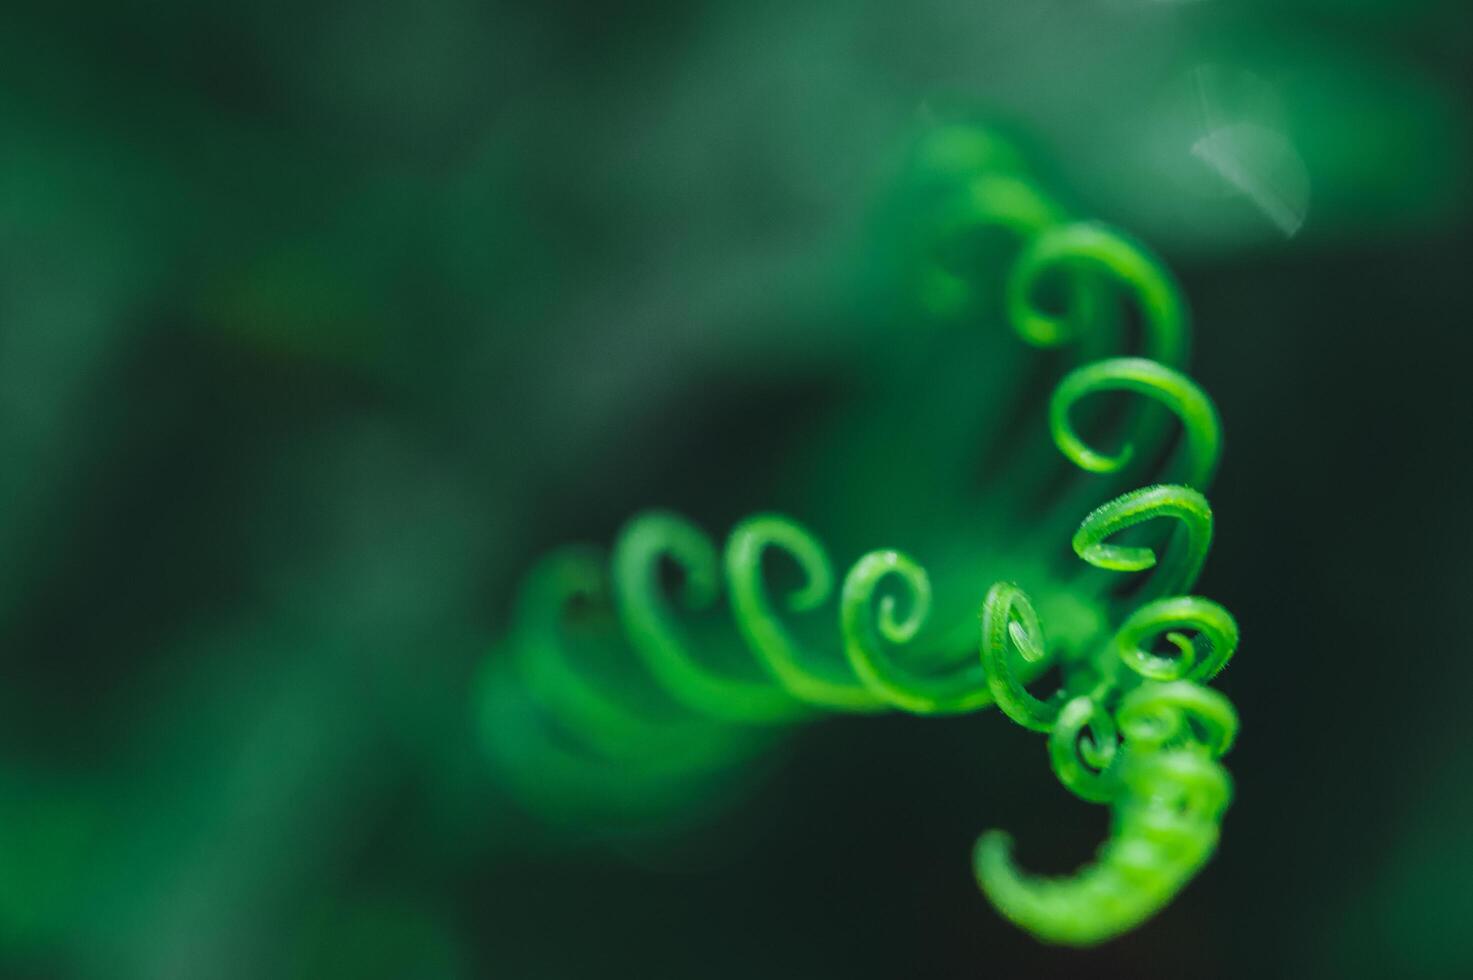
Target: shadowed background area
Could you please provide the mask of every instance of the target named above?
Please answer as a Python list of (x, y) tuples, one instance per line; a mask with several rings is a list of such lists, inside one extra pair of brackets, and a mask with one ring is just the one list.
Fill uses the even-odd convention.
[[(0, 974), (16, 977), (791, 977), (1102, 975), (1466, 976), (1473, 972), (1473, 729), (1467, 721), (1473, 398), (1469, 398), (1473, 14), (1467, 2), (1040, 0), (1033, 2), (478, 3), (462, 0), (210, 4), (11, 1), (0, 19), (0, 765)], [(802, 727), (695, 819), (619, 840), (544, 826), (498, 786), (474, 733), (470, 685), (507, 621), (519, 575), (551, 545), (609, 538), (642, 507), (674, 506), (714, 531), (802, 496), (811, 429), (910, 337), (886, 304), (886, 194), (919, 126), (957, 112), (1001, 127), (1068, 202), (1145, 240), (1180, 277), (1197, 323), (1191, 371), (1222, 410), (1227, 452), (1212, 498), (1219, 534), (1200, 589), (1235, 612), (1244, 644), (1220, 682), (1244, 723), (1230, 766), (1238, 789), (1217, 858), (1162, 915), (1128, 937), (1087, 953), (1043, 948), (994, 915), (974, 884), (966, 855), (982, 828), (1013, 828), (1027, 866), (1064, 873), (1092, 854), (1106, 819), (1056, 785), (1040, 741), (997, 716), (841, 718)], [(901, 466), (843, 496), (915, 501)], [(978, 389), (1004, 380), (980, 365)]]

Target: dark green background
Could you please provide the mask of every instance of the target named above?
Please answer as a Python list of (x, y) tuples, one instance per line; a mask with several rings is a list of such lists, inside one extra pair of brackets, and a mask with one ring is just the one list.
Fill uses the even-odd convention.
[[(1473, 727), (1467, 593), (1473, 589), (1469, 262), (1473, 11), (1466, 2), (942, 2), (479, 4), (465, 0), (110, 4), (10, 1), (0, 15), (0, 747), (0, 975), (19, 977), (790, 977), (1098, 975), (1473, 975)], [(769, 506), (789, 427), (835, 394), (855, 354), (901, 341), (863, 314), (872, 204), (926, 114), (957, 105), (1012, 132), (1061, 197), (1149, 242), (1179, 274), (1198, 320), (1193, 372), (1219, 403), (1229, 442), (1213, 500), (1220, 534), (1201, 589), (1235, 612), (1245, 642), (1220, 686), (1238, 704), (1244, 731), (1229, 763), (1238, 787), (1218, 857), (1174, 905), (1136, 934), (1089, 953), (1042, 949), (994, 915), (969, 877), (968, 847), (983, 827), (1015, 828), (1027, 865), (1061, 872), (1088, 856), (1106, 821), (1052, 782), (1040, 740), (998, 718), (832, 720), (799, 733), (739, 798), (696, 827), (609, 848), (540, 826), (503, 797), (473, 739), (467, 686), (506, 620), (516, 577), (550, 545), (609, 538), (630, 513), (673, 505), (715, 528)], [(1293, 235), (1198, 165), (1190, 82), (1205, 79), (1218, 110), (1281, 139), (1265, 167), (1303, 223)]]

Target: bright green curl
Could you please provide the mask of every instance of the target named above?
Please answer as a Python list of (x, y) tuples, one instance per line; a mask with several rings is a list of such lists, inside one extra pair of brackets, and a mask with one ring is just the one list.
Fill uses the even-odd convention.
[[(703, 778), (738, 764), (766, 741), (761, 735), (821, 713), (898, 710), (922, 716), (968, 714), (996, 703), (1004, 717), (1046, 736), (1050, 768), (1071, 794), (1112, 808), (1112, 833), (1092, 864), (1067, 878), (1034, 877), (1015, 867), (1008, 835), (992, 830), (977, 841), (974, 865), (979, 886), (1005, 917), (1045, 941), (1086, 945), (1118, 935), (1148, 918), (1185, 885), (1214, 851), (1232, 783), (1218, 761), (1234, 740), (1238, 718), (1226, 698), (1206, 686), (1232, 658), (1240, 638), (1233, 617), (1213, 600), (1190, 594), (1211, 548), (1213, 520), (1206, 497), (1222, 448), (1221, 425), (1210, 398), (1180, 370), (1188, 348), (1188, 312), (1171, 274), (1144, 247), (1119, 232), (1069, 215), (1027, 175), (1015, 153), (983, 129), (942, 126), (917, 156), (937, 194), (917, 277), (933, 315), (978, 316), (989, 300), (973, 271), (936, 261), (969, 236), (1002, 232), (1015, 252), (994, 305), (1017, 337), (1036, 347), (1074, 346), (1047, 404), (1047, 429), (1070, 471), (1064, 489), (1025, 501), (1007, 484), (976, 504), (1008, 509), (994, 525), (1022, 529), (979, 560), (929, 569), (908, 553), (882, 548), (860, 555), (838, 581), (829, 551), (813, 532), (790, 517), (762, 513), (739, 522), (722, 545), (684, 517), (662, 511), (638, 515), (621, 530), (608, 564), (592, 549), (568, 549), (549, 556), (528, 575), (506, 645), (510, 657), (490, 662), (478, 698), (487, 745), (525, 796), (599, 823), (609, 811), (655, 813), (709, 793)], [(1141, 327), (1140, 353), (1121, 350), (1115, 306), (1133, 301)], [(1061, 464), (1025, 456), (1034, 471), (1008, 474), (1008, 484), (1046, 487)], [(1128, 410), (1091, 429), (1087, 411), (1123, 394), (1139, 400)], [(1163, 476), (1150, 476), (1165, 447), (1165, 419), (1178, 421), (1181, 435)], [(1063, 572), (1046, 562), (1071, 531), (1076, 564)], [(1115, 432), (1118, 449), (1103, 450), (1080, 433)], [(785, 565), (792, 584), (781, 594), (767, 584)], [(964, 616), (943, 599), (967, 596)]]
[[(987, 832), (977, 842), (973, 862), (979, 885), (1006, 918), (1044, 940), (1075, 945), (1091, 945), (1128, 931), (1169, 902), (1214, 852), (1223, 813), (1231, 800), (1231, 780), (1217, 761), (1232, 745), (1239, 723), (1229, 700), (1203, 685), (1221, 671), (1236, 650), (1239, 629), (1229, 613), (1213, 601), (1188, 594), (1147, 600), (1128, 615), (1096, 660), (1065, 664), (1065, 689), (1042, 702), (1016, 683), (1008, 682), (1009, 697), (998, 704), (1021, 725), (1048, 732), (1051, 765), (1060, 782), (1078, 797), (1113, 807), (1112, 833), (1093, 864), (1066, 878), (1043, 878), (1021, 872), (1012, 859), (1010, 836), (1000, 831)], [(1147, 588), (1191, 586), (1211, 540), (1211, 511), (1198, 493), (1179, 486), (1157, 486), (1127, 494), (1089, 514), (1074, 540), (1075, 551), (1090, 564), (1117, 571), (1141, 571), (1157, 563), (1154, 551), (1106, 544), (1106, 538), (1137, 524), (1162, 517), (1183, 521), (1187, 531), (1173, 542), (1186, 555), (1166, 582), (1156, 573)], [(1038, 623), (1021, 591), (1004, 583), (990, 591), (983, 615), (982, 657), (994, 662), (1025, 633), (1029, 643), (1041, 642)], [(1155, 651), (1158, 638), (1174, 648), (1174, 656)]]
[[(684, 575), (682, 598), (687, 608), (695, 610), (711, 609), (720, 595), (720, 564), (714, 544), (698, 527), (675, 514), (656, 512), (638, 516), (627, 525), (615, 546), (614, 577), (621, 615), (631, 643), (659, 684), (677, 702), (696, 713), (734, 723), (767, 724), (791, 720), (803, 713), (802, 705), (762, 676), (734, 677), (704, 664), (689, 652), (691, 648), (661, 590), (658, 575), (661, 559), (670, 560)], [(793, 599), (797, 607), (812, 601), (813, 589)], [(819, 600), (827, 590), (827, 583), (820, 578), (813, 580)]]
[(802, 649), (770, 605), (763, 581), (762, 561), (770, 553), (785, 553), (800, 569), (805, 584), (786, 598), (789, 610), (795, 613), (809, 613), (821, 607), (833, 594), (833, 567), (821, 542), (799, 523), (779, 515), (760, 515), (746, 519), (732, 531), (724, 557), (732, 594), (732, 608), (736, 626), (758, 659), (781, 688), (797, 700), (821, 709), (860, 712), (883, 710), (886, 702), (848, 670), (846, 664), (836, 656), (825, 658)]
[[(1230, 777), (1217, 760), (1230, 747), (1238, 726), (1235, 712), (1224, 696), (1184, 680), (1165, 684), (1146, 683), (1125, 697), (1114, 713), (1124, 744), (1094, 755), (1103, 768), (1070, 787), (1087, 799), (1112, 805), (1112, 832), (1093, 863), (1067, 878), (1038, 877), (1020, 871), (1013, 860), (1011, 836), (992, 830), (979, 838), (974, 853), (974, 870), (982, 888), (1004, 916), (1043, 940), (1073, 945), (1093, 945), (1135, 927), (1170, 901), (1212, 855), (1219, 837), (1221, 818), (1233, 795)], [(1080, 712), (1098, 711), (1101, 719), (1110, 716), (1085, 697)], [(1095, 732), (1113, 746), (1110, 732)]]
[(1111, 391), (1134, 392), (1158, 401), (1182, 421), (1184, 432), (1184, 483), (1197, 487), (1210, 486), (1220, 453), (1221, 438), (1220, 423), (1210, 398), (1189, 378), (1156, 362), (1142, 358), (1113, 358), (1082, 366), (1060, 380), (1050, 400), (1049, 423), (1055, 442), (1066, 457), (1082, 469), (1102, 474), (1122, 470), (1132, 459), (1136, 448), (1128, 442), (1113, 454), (1098, 451), (1086, 444), (1073, 427), (1069, 414), (1076, 404), (1089, 396)]

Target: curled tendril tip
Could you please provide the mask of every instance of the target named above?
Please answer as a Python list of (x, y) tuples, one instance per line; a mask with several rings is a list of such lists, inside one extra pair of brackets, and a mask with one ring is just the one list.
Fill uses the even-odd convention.
[[(1050, 769), (1070, 794), (1111, 808), (1111, 832), (1092, 862), (1068, 877), (1043, 877), (1018, 868), (1008, 833), (989, 830), (976, 843), (972, 860), (978, 885), (1004, 917), (1044, 941), (1090, 946), (1134, 928), (1170, 901), (1214, 852), (1233, 785), (1220, 761), (1235, 741), (1239, 721), (1230, 701), (1208, 686), (1238, 650), (1239, 628), (1225, 607), (1192, 592), (1213, 542), (1213, 514), (1205, 496), (1222, 455), (1221, 423), (1211, 400), (1184, 372), (1189, 326), (1186, 303), (1163, 263), (1128, 235), (1069, 214), (1027, 172), (1018, 153), (985, 129), (954, 123), (937, 127), (918, 152), (919, 182), (934, 192), (922, 213), (916, 282), (965, 303), (932, 303), (933, 316), (983, 311), (989, 298), (976, 271), (937, 263), (969, 234), (1002, 231), (1014, 248), (994, 310), (1027, 345), (1074, 350), (1046, 405), (1047, 428), (1077, 482), (1031, 536), (1024, 518), (1010, 511), (991, 525), (1024, 527), (991, 561), (1003, 577), (977, 576), (986, 561), (928, 568), (909, 553), (886, 548), (863, 553), (840, 578), (821, 538), (791, 517), (762, 513), (739, 522), (722, 546), (688, 519), (666, 511), (643, 513), (624, 526), (608, 559), (592, 548), (567, 548), (549, 555), (526, 575), (513, 625), (477, 687), (478, 717), (491, 754), (533, 801), (555, 800), (557, 813), (673, 809), (702, 790), (698, 778), (730, 770), (769, 740), (758, 737), (824, 712), (958, 714), (996, 706), (1009, 720), (1045, 736)], [(1118, 448), (1106, 450), (1082, 436), (1091, 407), (1122, 394), (1142, 399), (1110, 420)], [(1111, 311), (1122, 299), (1135, 304), (1142, 328), (1138, 354), (1115, 349), (1120, 332)], [(1146, 471), (1160, 458), (1167, 417), (1180, 423), (1180, 446), (1154, 484)], [(1077, 521), (1069, 573), (1040, 573)], [(768, 580), (784, 564), (797, 583), (778, 593)], [(1122, 493), (1099, 488), (1143, 475), (1146, 485)], [(944, 598), (965, 594), (965, 615)], [(1013, 497), (999, 491), (993, 505), (1010, 508)]]

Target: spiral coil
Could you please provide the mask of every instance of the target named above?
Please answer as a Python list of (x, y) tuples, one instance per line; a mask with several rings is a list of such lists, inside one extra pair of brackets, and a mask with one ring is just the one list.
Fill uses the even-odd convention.
[[(1098, 223), (1076, 221), (1023, 172), (1014, 153), (984, 129), (952, 125), (930, 134), (919, 154), (929, 195), (914, 269), (924, 309), (954, 317), (985, 302), (972, 278), (934, 258), (960, 237), (1001, 229), (1018, 244), (997, 301), (1018, 337), (1035, 348), (1073, 348), (1078, 361), (1054, 385), (1045, 416), (1057, 451), (1088, 478), (1051, 493), (1018, 552), (1040, 556), (1029, 563), (1042, 600), (1013, 580), (949, 583), (982, 599), (979, 638), (975, 611), (948, 619), (937, 603), (932, 573), (908, 553), (884, 548), (858, 557), (841, 581), (820, 538), (792, 518), (768, 513), (743, 520), (720, 546), (693, 523), (669, 511), (640, 514), (623, 527), (607, 560), (589, 548), (550, 554), (527, 576), (504, 652), (488, 659), (478, 698), (486, 745), (510, 779), (545, 811), (656, 812), (709, 794), (709, 780), (770, 742), (773, 732), (821, 712), (962, 714), (996, 705), (1011, 721), (1047, 735), (1051, 768), (1071, 793), (1112, 807), (1112, 832), (1093, 863), (1067, 879), (1036, 878), (1015, 867), (1007, 834), (989, 831), (977, 842), (973, 865), (980, 888), (1004, 916), (1043, 940), (1082, 946), (1133, 928), (1171, 899), (1213, 853), (1232, 785), (1219, 761), (1236, 735), (1237, 719), (1227, 698), (1203, 686), (1225, 667), (1239, 643), (1237, 626), (1221, 605), (1190, 593), (1211, 547), (1212, 512), (1205, 498), (1221, 452), (1220, 422), (1210, 399), (1181, 369), (1188, 347), (1187, 311), (1175, 281), (1146, 249)], [(1107, 452), (1087, 442), (1078, 423), (1084, 406), (1111, 394), (1136, 396), (1127, 411), (1092, 419), (1117, 435), (1120, 448)], [(1044, 464), (1009, 474), (993, 505), (1017, 510), (1020, 488), (1034, 498)], [(1182, 434), (1160, 473), (1173, 480), (1119, 493), (1155, 464), (1170, 441), (1166, 419), (1176, 418)], [(791, 615), (810, 623), (827, 607), (839, 629), (818, 645), (784, 620)], [(1120, 298), (1132, 300), (1139, 319), (1139, 353), (1124, 353)], [(1044, 559), (1071, 528), (1076, 565), (1060, 572)], [(766, 583), (776, 561), (797, 572), (797, 583), (779, 596)], [(1041, 698), (1029, 689), (1053, 666), (1061, 686)], [(724, 591), (734, 630), (712, 626)], [(1062, 626), (1050, 645), (1049, 610)], [(1107, 503), (1088, 509), (1113, 480)]]

